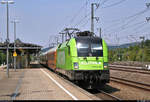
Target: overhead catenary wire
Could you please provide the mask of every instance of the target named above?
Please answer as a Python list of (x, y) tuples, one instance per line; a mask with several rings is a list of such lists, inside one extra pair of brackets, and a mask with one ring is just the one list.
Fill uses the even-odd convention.
[[(86, 0), (86, 2), (79, 10), (73, 17), (70, 21), (70, 23), (74, 23), (73, 22), (77, 17), (81, 11), (85, 8), (90, 0)], [(84, 20), (88, 17), (86, 16), (88, 16), (92, 13), (90, 12), (86, 14), (85, 15), (78, 23), (77, 23), (73, 26), (71, 27), (76, 27), (76, 26), (81, 24), (83, 21)], [(105, 0), (100, 4), (102, 5), (108, 1), (110, 0)], [(99, 5), (101, 0), (97, 0), (99, 1), (98, 3)], [(93, 10), (96, 11), (98, 9)], [(88, 23), (84, 24), (85, 25)]]
[[(128, 25), (139, 18), (140, 16), (136, 17), (134, 17), (134, 18), (129, 20), (123, 25), (121, 26), (124, 27)], [(144, 20), (144, 22), (145, 22), (145, 21)]]
[(85, 25), (89, 22), (91, 18), (88, 18), (83, 25), (79, 26), (81, 27), (85, 27)]
[[(110, 0), (104, 0), (100, 5), (102, 6), (103, 5), (108, 1)], [(100, 0), (100, 1), (101, 1), (102, 0)], [(99, 3), (100, 3), (100, 2), (99, 1)]]
[[(92, 13), (89, 13), (83, 17), (79, 22), (74, 25), (75, 28), (76, 26), (81, 24), (87, 17), (88, 16)], [(125, 1), (127, 0), (122, 0), (118, 2), (117, 2), (110, 6), (114, 6), (124, 2)], [(108, 1), (110, 0), (105, 0), (101, 3), (100, 4), (101, 0), (98, 0), (101, 7), (103, 6), (101, 5), (103, 5)], [(82, 27), (83, 27), (90, 21), (88, 21), (81, 26)], [(96, 11), (98, 9), (93, 10)]]
[[(140, 33), (136, 31), (140, 29), (142, 30), (140, 31), (145, 31), (140, 28), (145, 27), (145, 25), (149, 24), (146, 22), (143, 23), (143, 25), (141, 21), (141, 23), (139, 21), (139, 25), (140, 23), (141, 25), (140, 25), (137, 27), (135, 28), (138, 28), (133, 30), (137, 32), (134, 32), (131, 34), (137, 36), (137, 33)], [(124, 37), (122, 36), (119, 37), (122, 39), (123, 39), (129, 35), (125, 35)], [(108, 34), (107, 32), (107, 35), (109, 35), (109, 38), (111, 38), (113, 37), (110, 37), (111, 35), (110, 34), (113, 34), (111, 33)], [(146, 28), (149, 29), (149, 27)], [(106, 36), (106, 34), (104, 35)], [(137, 24), (138, 24), (138, 23), (137, 22)], [(135, 23), (135, 25), (136, 25), (136, 24)], [(115, 33), (116, 33), (116, 32), (115, 31)], [(117, 31), (117, 33), (118, 33), (118, 32)], [(142, 32), (142, 34), (143, 34), (143, 33)]]
[[(119, 1), (114, 3), (107, 6), (101, 8), (106, 8), (115, 6), (120, 4), (128, 0), (121, 0)], [(108, 1), (109, 0), (107, 0), (107, 1)]]
[[(120, 24), (122, 25), (118, 27), (120, 28), (118, 31), (118, 32), (123, 31), (129, 28), (129, 29), (134, 28), (138, 26), (142, 26), (143, 24), (145, 27), (145, 23), (141, 22), (142, 23), (138, 22), (132, 25), (131, 23), (140, 17), (140, 15), (144, 14), (145, 12), (149, 11), (149, 9), (145, 9), (141, 11), (134, 14), (120, 19), (114, 20), (112, 21), (115, 22), (121, 22)], [(71, 27), (77, 27), (75, 26), (82, 27), (86, 27), (84, 26), (88, 24), (90, 20), (89, 15), (92, 13), (88, 13), (86, 12), (84, 16), (76, 23)], [(120, 4), (128, 0), (121, 0), (119, 1), (109, 5), (103, 6), (104, 7), (100, 6), (100, 7), (105, 8), (107, 8), (115, 6)], [(109, 0), (97, 0), (100, 1), (102, 5), (104, 4), (108, 1), (111, 1)], [(76, 13), (76, 16), (72, 19), (70, 20), (74, 22), (78, 16), (79, 14)], [(113, 25), (115, 24), (112, 25), (109, 27), (107, 28), (106, 27), (106, 31), (108, 29), (110, 29), (110, 27), (112, 27), (117, 27)], [(85, 7), (83, 8), (83, 5), (81, 8), (84, 9)], [(124, 22), (123, 26), (122, 23), (122, 22)], [(86, 5), (87, 7), (87, 3), (86, 1)], [(88, 1), (90, 0), (85, 0)], [(95, 11), (97, 10), (96, 8)]]
[[(141, 11), (130, 16), (126, 17), (124, 19), (122, 19), (124, 22), (128, 20), (129, 20), (126, 24), (122, 25), (121, 27), (126, 26), (130, 23), (131, 23), (137, 19), (141, 15), (145, 13), (150, 10), (150, 9), (145, 9)], [(105, 32), (108, 29), (112, 28), (112, 27), (115, 27), (113, 23), (111, 26), (104, 28)], [(122, 22), (119, 23), (119, 24), (122, 24)], [(132, 17), (133, 19), (131, 19)], [(131, 20), (130, 19), (131, 19)], [(118, 24), (117, 25), (118, 25)]]
[(123, 25), (119, 28), (121, 28), (123, 30), (128, 28), (135, 27), (142, 24), (142, 25), (146, 23), (146, 21), (141, 21), (139, 22), (138, 22), (132, 25), (127, 25), (129, 26), (125, 25), (127, 26)]
[(112, 33), (115, 32), (116, 33), (117, 32), (118, 33), (122, 31), (128, 29), (126, 28), (133, 29), (133, 27), (142, 26), (146, 24), (146, 21), (141, 21), (137, 23), (135, 23), (135, 24), (124, 27), (125, 26), (121, 26), (113, 30), (110, 31), (114, 31), (112, 32), (106, 33), (109, 35), (110, 34), (114, 34)]
[(145, 26), (149, 23), (145, 22), (144, 23), (140, 25), (133, 29), (133, 31), (138, 30), (136, 29), (140, 30), (139, 29), (143, 30), (141, 28), (145, 27)]
[(64, 21), (65, 21), (62, 27), (64, 29), (67, 25), (68, 27), (70, 23), (74, 22), (74, 21), (81, 12), (85, 7), (87, 3), (89, 0), (86, 0), (86, 4), (85, 2), (84, 5), (79, 9), (77, 13), (75, 13), (73, 17), (69, 20), (69, 24), (66, 24), (66, 18), (67, 18), (71, 15), (68, 15), (66, 16)]
[(113, 32), (118, 32), (122, 30), (124, 30), (128, 28), (132, 29), (130, 28), (135, 27), (139, 25), (144, 23), (146, 21), (141, 21), (143, 22), (139, 21), (141, 22), (135, 23), (131, 25), (126, 26), (122, 25), (114, 29), (110, 30), (111, 31), (103, 30), (106, 32), (107, 31), (107, 33), (110, 32), (108, 33)]
[[(86, 2), (79, 10), (75, 15), (76, 16), (72, 16), (74, 17), (70, 20), (71, 24), (73, 20), (74, 22), (75, 19), (79, 14), (82, 10), (84, 7), (85, 9), (85, 4), (87, 7), (87, 2), (91, 1), (90, 0), (86, 0)], [(75, 26), (80, 25), (85, 18), (91, 14), (89, 13), (83, 17), (79, 22), (75, 24)], [(124, 1), (128, 1), (126, 0), (123, 0), (116, 2), (108, 6), (111, 7), (109, 6), (113, 6), (123, 3)], [(108, 1), (110, 0), (105, 0), (101, 3), (99, 3), (103, 0), (97, 0), (100, 2), (98, 3), (102, 5), (101, 6), (104, 4)], [(130, 16), (124, 19), (127, 19), (131, 17), (135, 16), (141, 13), (143, 13), (143, 11), (141, 12), (140, 12), (134, 15)], [(146, 11), (144, 11), (144, 12), (145, 12)], [(118, 21), (118, 20), (117, 19), (117, 21)]]
[[(96, 2), (101, 5), (101, 6), (104, 5), (106, 2), (110, 0), (103, 0), (103, 1), (102, 0), (99, 0)], [(102, 2), (101, 2), (102, 1)]]
[[(129, 28), (130, 29), (134, 27), (134, 31), (138, 30), (146, 26), (148, 23), (144, 22), (146, 21), (138, 22), (136, 23), (132, 25), (133, 24), (129, 25), (129, 24), (134, 22), (134, 21), (138, 19), (138, 17), (147, 12), (148, 11), (149, 11), (148, 7), (147, 9), (145, 9), (130, 16), (125, 17), (122, 19), (116, 20), (113, 22), (118, 22), (119, 21), (121, 25), (123, 21), (124, 22), (126, 22), (118, 28), (121, 28), (118, 30), (117, 28), (118, 32), (119, 32)], [(117, 27), (113, 25), (115, 24), (113, 24), (109, 27), (105, 28), (106, 30), (111, 28), (112, 27)], [(116, 31), (112, 31), (115, 32), (116, 34)]]
[(127, 16), (123, 18), (118, 19), (110, 21), (109, 22), (113, 23), (114, 22), (118, 22), (126, 20), (129, 20), (131, 18), (136, 17), (145, 13), (149, 11), (150, 9), (150, 8), (147, 8), (143, 10), (129, 16)]
[[(73, 19), (69, 22), (72, 24), (74, 20), (75, 22), (75, 20), (79, 15), (84, 8), (86, 11), (85, 12), (85, 16), (77, 23), (73, 26), (70, 27), (73, 28), (74, 28), (84, 20), (90, 13), (87, 13), (87, 7), (88, 4), (90, 0), (86, 0), (86, 3), (82, 6), (84, 7), (80, 7), (82, 8), (77, 12), (75, 17), (73, 17)], [(81, 9), (82, 9), (82, 10), (81, 11)], [(69, 25), (69, 24), (68, 23), (68, 25)]]
[(88, 0), (86, 0), (86, 2), (75, 14), (74, 16), (73, 14), (73, 17), (70, 21), (71, 24), (77, 17), (78, 15), (79, 17), (79, 15), (84, 8), (86, 8), (87, 4), (88, 4)]
[[(79, 22), (74, 25), (75, 28), (78, 24), (78, 27), (87, 17), (88, 16), (92, 13), (89, 13), (83, 17)], [(100, 3), (102, 7), (102, 5), (103, 5), (108, 1), (110, 0), (104, 0), (101, 4), (100, 2), (102, 0), (99, 0), (99, 5)], [(87, 22), (80, 26), (83, 27), (89, 22), (89, 19), (86, 21)], [(122, 1), (115, 3), (116, 5), (122, 3), (123, 1), (127, 1), (126, 0), (122, 0)], [(96, 8), (94, 11), (96, 11), (98, 9)]]
[[(91, 13), (92, 12), (90, 12), (86, 14), (80, 21), (76, 23), (73, 27), (77, 27), (76, 26), (81, 24)], [(101, 5), (99, 6), (101, 6), (108, 1), (110, 0), (105, 0), (101, 3), (100, 4), (101, 0), (97, 0), (100, 1), (97, 3)], [(82, 27), (86, 25), (89, 21), (86, 22), (86, 23), (82, 25)], [(99, 8), (95, 8), (94, 12), (97, 12), (95, 11)]]
[[(149, 24), (147, 23), (145, 24), (144, 24), (132, 30), (136, 33), (142, 33), (140, 32), (145, 33), (147, 31), (145, 31), (146, 29), (149, 30), (149, 26), (147, 27), (145, 26)], [(144, 32), (142, 32), (143, 30)]]
[[(80, 21), (76, 23), (73, 27), (77, 27), (76, 26), (81, 24), (83, 21), (83, 19), (84, 21), (86, 17), (87, 18), (91, 13), (90, 11), (88, 14), (83, 17)], [(98, 10), (97, 9), (96, 7), (94, 11)]]

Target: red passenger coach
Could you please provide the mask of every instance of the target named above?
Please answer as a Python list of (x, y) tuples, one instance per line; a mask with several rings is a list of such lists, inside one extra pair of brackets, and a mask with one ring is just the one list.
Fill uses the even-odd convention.
[(56, 51), (57, 47), (53, 47), (55, 48), (50, 49), (47, 54), (47, 63), (48, 67), (54, 70), (56, 70)]
[(57, 47), (52, 47), (54, 48), (51, 48), (40, 55), (40, 63), (45, 66), (53, 70), (56, 70), (56, 58), (57, 54), (56, 56), (57, 52), (56, 54)]

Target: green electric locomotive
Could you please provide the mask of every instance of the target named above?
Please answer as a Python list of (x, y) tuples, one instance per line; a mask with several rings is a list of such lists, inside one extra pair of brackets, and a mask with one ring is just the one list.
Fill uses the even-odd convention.
[(98, 88), (104, 85), (109, 82), (110, 77), (108, 65), (108, 50), (107, 45), (104, 40), (99, 37), (94, 36), (91, 32), (86, 31), (84, 32), (78, 32), (75, 37), (70, 38), (70, 39), (63, 43), (58, 45), (56, 53), (56, 71), (57, 71), (63, 74), (69, 78), (70, 80), (78, 82), (81, 85), (86, 88)]

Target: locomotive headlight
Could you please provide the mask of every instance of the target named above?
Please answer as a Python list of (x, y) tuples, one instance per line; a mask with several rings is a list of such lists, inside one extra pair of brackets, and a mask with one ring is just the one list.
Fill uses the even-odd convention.
[(74, 62), (74, 69), (79, 69), (79, 66), (77, 62)]
[(106, 62), (104, 62), (104, 68), (108, 68), (108, 63)]

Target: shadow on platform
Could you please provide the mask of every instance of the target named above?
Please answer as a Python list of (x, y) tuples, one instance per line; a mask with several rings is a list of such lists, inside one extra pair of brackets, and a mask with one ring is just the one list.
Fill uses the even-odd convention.
[(108, 93), (113, 93), (117, 91), (120, 91), (120, 89), (118, 89), (109, 85), (104, 85), (106, 86), (102, 89), (100, 89)]
[(17, 93), (12, 93), (12, 94), (0, 95), (0, 97), (6, 97), (4, 96), (13, 97), (17, 97), (22, 93), (19, 93), (15, 94)]
[(30, 64), (30, 68), (42, 68), (44, 67), (40, 64)]
[(102, 92), (99, 91), (101, 90), (108, 93), (113, 93), (119, 91), (120, 91), (120, 90), (116, 88), (109, 85), (105, 85), (105, 86), (97, 90), (98, 89), (91, 89), (93, 90), (89, 89), (84, 89), (87, 91), (93, 94), (97, 94)]

